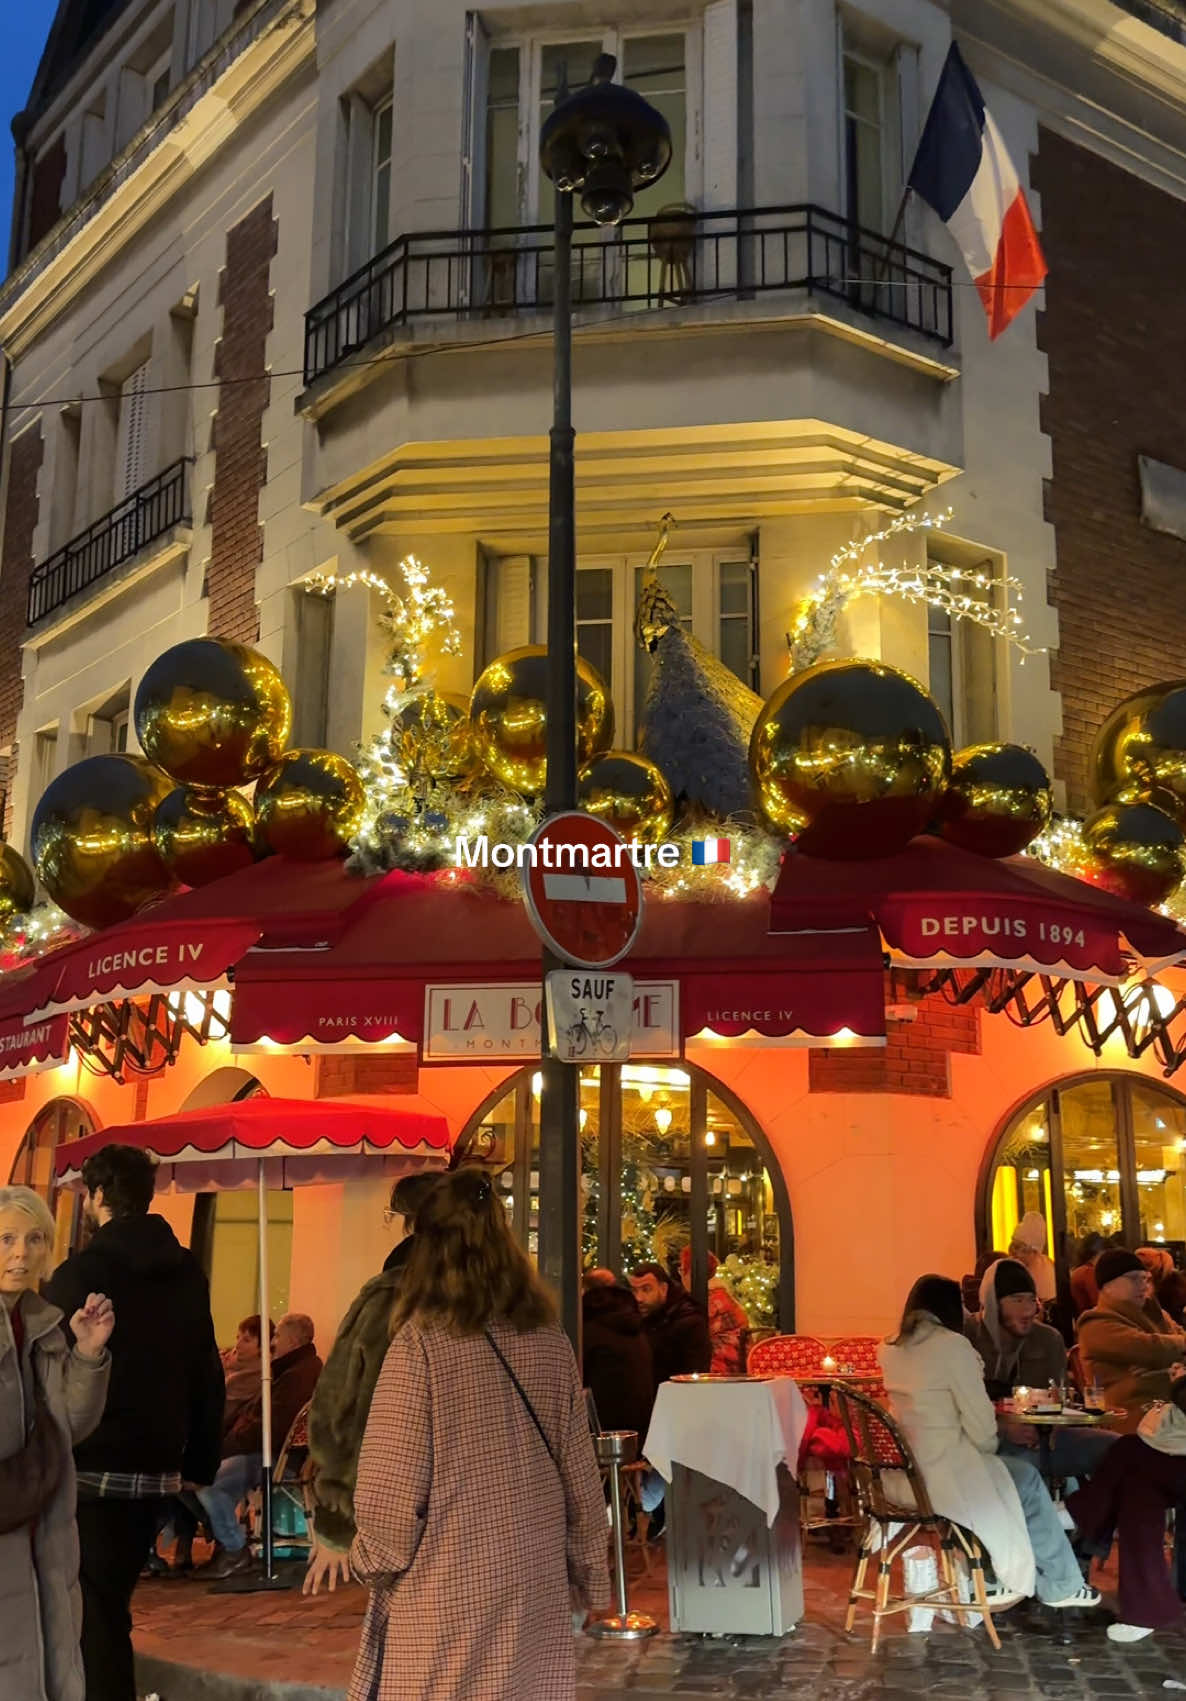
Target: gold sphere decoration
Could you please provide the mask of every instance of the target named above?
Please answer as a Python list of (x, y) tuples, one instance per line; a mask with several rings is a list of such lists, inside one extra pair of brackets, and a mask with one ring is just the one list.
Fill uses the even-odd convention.
[(879, 661), (857, 659), (820, 662), (785, 680), (760, 710), (750, 741), (749, 762), (756, 804), (774, 828), (797, 836), (798, 847), (807, 854), (836, 859), (874, 858), (894, 854), (928, 826), (948, 783), (951, 765), (950, 739), (941, 714), (922, 686), (903, 672)]
[(1129, 696), (1111, 712), (1097, 735), (1091, 756), (1092, 795), (1100, 806), (1117, 801), (1149, 801), (1169, 814), (1186, 829), (1186, 680), (1153, 685)]
[(393, 754), (414, 787), (425, 782), (458, 781), (467, 778), (478, 769), (479, 760), (469, 716), (469, 701), (462, 695), (430, 690), (413, 694), (391, 717), (391, 746)]
[(625, 750), (606, 750), (584, 765), (578, 773), (578, 806), (610, 825), (628, 842), (658, 843), (669, 836), (674, 816), (674, 800), (670, 785), (656, 764), (644, 757)]
[(34, 875), (23, 857), (9, 845), (4, 844), (0, 846), (0, 924), (8, 921), (13, 915), (27, 913), (33, 906), (36, 894)]
[[(545, 646), (532, 645), (513, 649), (489, 664), (476, 682), (470, 700), (470, 718), (478, 754), (485, 767), (506, 786), (525, 795), (540, 795), (545, 788), (548, 678), (552, 666)], [(577, 729), (578, 767), (612, 743), (614, 720), (609, 690), (595, 669), (581, 657), (577, 662)]]
[(164, 652), (146, 671), (135, 695), (134, 718), (137, 735), (147, 758), (184, 785), (220, 790), (254, 780), (278, 760), (288, 741), (293, 719), (290, 695), (276, 667), (260, 653), (244, 645), (209, 636), (184, 641)]
[(322, 861), (345, 853), (361, 824), (367, 796), (358, 773), (348, 760), (331, 750), (298, 749), (287, 752), (261, 779), (255, 792), (255, 808), (260, 838), (270, 850), (298, 861)]
[(33, 816), (31, 842), (35, 871), (53, 901), (74, 920), (95, 929), (116, 925), (169, 889), (171, 878), (152, 840), (152, 824), (157, 807), (174, 787), (169, 776), (137, 754), (110, 754), (84, 758), (57, 776), (46, 789)]
[(938, 831), (945, 840), (964, 849), (993, 859), (1018, 854), (1047, 826), (1053, 810), (1050, 779), (1036, 756), (1023, 746), (1007, 743), (987, 743), (963, 748), (953, 757), (951, 779), (940, 806)]
[(255, 862), (255, 817), (250, 801), (239, 792), (206, 791), (180, 786), (169, 793), (155, 811), (151, 838), (162, 861), (178, 881), (190, 887), (204, 886)]
[(1107, 805), (1086, 820), (1082, 830), (1088, 881), (1117, 896), (1152, 907), (1164, 902), (1186, 876), (1186, 838), (1177, 823), (1161, 809), (1148, 803), (1118, 804)]

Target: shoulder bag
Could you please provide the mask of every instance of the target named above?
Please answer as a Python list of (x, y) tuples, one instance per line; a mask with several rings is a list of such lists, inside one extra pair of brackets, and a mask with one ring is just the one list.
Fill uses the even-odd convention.
[(57, 1425), (44, 1401), (38, 1396), (32, 1425), (24, 1445), (16, 1452), (0, 1462), (0, 1534), (6, 1534), (35, 1522), (50, 1500), (61, 1480), (65, 1465), (65, 1444)]
[(1158, 1402), (1150, 1407), (1141, 1418), (1137, 1432), (1144, 1441), (1158, 1452), (1169, 1455), (1186, 1455), (1186, 1415), (1173, 1402)]
[(541, 1439), (555, 1468), (559, 1473), (560, 1467), (556, 1455), (540, 1420), (526, 1392), (511, 1366), (495, 1340), (489, 1328), (484, 1331), (486, 1341), (498, 1359), (514, 1387)]

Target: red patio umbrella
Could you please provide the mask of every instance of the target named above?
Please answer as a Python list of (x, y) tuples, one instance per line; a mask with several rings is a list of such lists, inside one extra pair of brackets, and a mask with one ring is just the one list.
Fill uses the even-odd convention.
[[(84, 1160), (108, 1144), (130, 1145), (149, 1152), (158, 1159), (157, 1190), (187, 1192), (256, 1185), (258, 1196), (259, 1316), (268, 1319), (267, 1193), (269, 1186), (324, 1180), (359, 1158), (380, 1157), (387, 1168), (412, 1168), (447, 1159), (451, 1142), (446, 1119), (410, 1094), (407, 1099), (308, 1101), (258, 1096), (191, 1110), (149, 1121), (114, 1126), (57, 1148), (54, 1167), (60, 1186), (79, 1188)], [(268, 1329), (261, 1326), (264, 1564), (265, 1582), (274, 1579), (271, 1498), (272, 1371)]]

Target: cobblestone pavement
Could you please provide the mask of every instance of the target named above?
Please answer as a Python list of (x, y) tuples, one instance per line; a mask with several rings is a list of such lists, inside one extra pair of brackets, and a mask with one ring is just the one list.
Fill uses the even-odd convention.
[[(625, 1647), (580, 1640), (579, 1701), (644, 1701), (712, 1695), (727, 1701), (783, 1701), (810, 1696), (813, 1701), (919, 1701), (924, 1691), (930, 1701), (1110, 1701), (1124, 1697), (1161, 1695), (1175, 1701), (1166, 1679), (1186, 1690), (1186, 1635), (1160, 1635), (1134, 1647), (1117, 1647), (1105, 1639), (1106, 1614), (1089, 1615), (1062, 1641), (1054, 1624), (1072, 1616), (1018, 1610), (999, 1621), (1004, 1646), (996, 1654), (982, 1631), (941, 1626), (928, 1635), (909, 1635), (897, 1620), (876, 1657), (869, 1652), (868, 1627), (847, 1636), (841, 1624), (851, 1561), (813, 1549), (808, 1561), (805, 1620), (792, 1635), (778, 1640), (756, 1637), (707, 1639), (667, 1634), (665, 1588), (661, 1571), (632, 1589), (632, 1604), (659, 1617), (665, 1630), (648, 1642)], [(164, 1701), (334, 1701), (345, 1692), (366, 1597), (355, 1587), (305, 1602), (296, 1588), (285, 1594), (215, 1595), (196, 1583), (142, 1583), (135, 1600), (136, 1642), (142, 1663), (142, 1690), (155, 1690)]]

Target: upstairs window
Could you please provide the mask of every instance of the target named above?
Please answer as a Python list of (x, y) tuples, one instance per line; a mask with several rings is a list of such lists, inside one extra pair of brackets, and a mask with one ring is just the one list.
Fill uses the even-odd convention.
[(373, 253), (377, 253), (387, 246), (389, 239), (393, 125), (393, 98), (389, 95), (374, 109), (371, 120), (372, 150), (370, 181), (370, 199), (371, 247)]
[(337, 193), (333, 210), (333, 248), (342, 260), (341, 276), (355, 272), (388, 245), (392, 237), (393, 156), (395, 139), (393, 95), (394, 51), (388, 49), (339, 101)]
[(902, 48), (891, 36), (871, 21), (845, 15), (840, 24), (840, 93), (843, 212), (851, 222), (874, 233), (888, 234), (894, 222), (903, 187), (901, 87), (899, 64)]
[(115, 500), (117, 504), (138, 489), (146, 481), (147, 449), (145, 422), (148, 366), (146, 362), (134, 370), (123, 382), (120, 389), (115, 466)]
[[(997, 639), (972, 620), (954, 618), (948, 611), (927, 605), (927, 633), (930, 692), (950, 730), (955, 748), (994, 740), (1000, 735), (997, 696)], [(965, 581), (963, 588), (979, 600), (992, 605), (1002, 594), (1000, 561), (966, 543), (945, 539), (928, 547), (927, 564), (948, 567), (955, 566), (984, 575), (990, 582), (980, 589)]]

